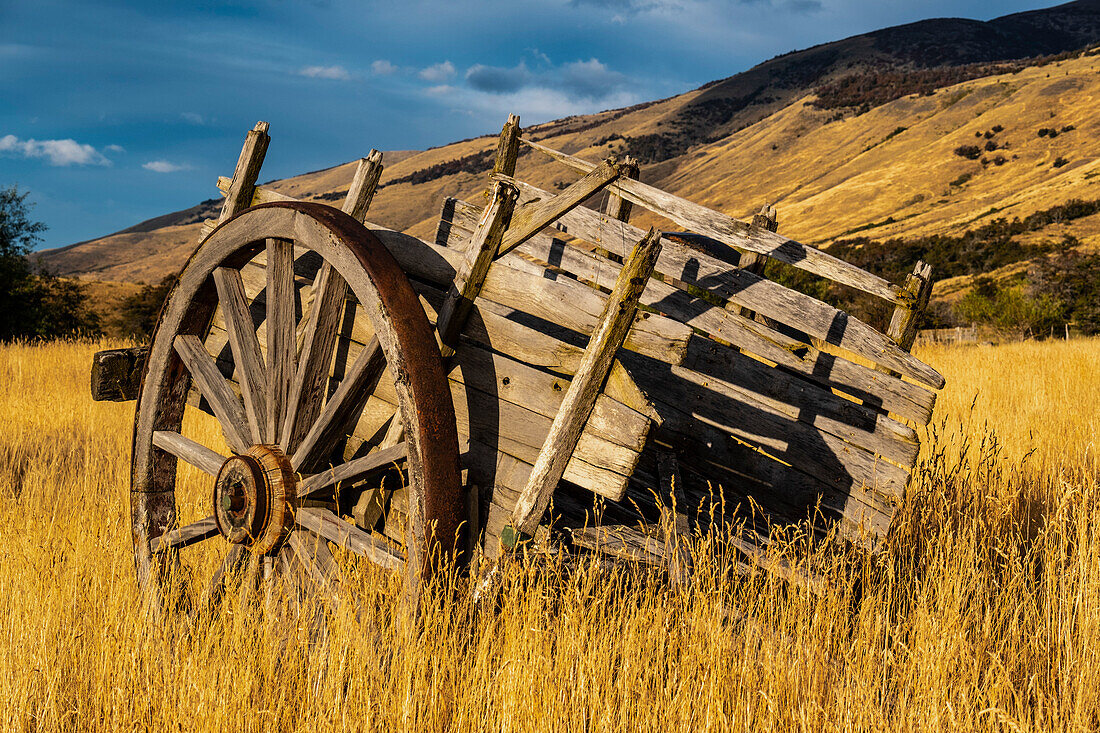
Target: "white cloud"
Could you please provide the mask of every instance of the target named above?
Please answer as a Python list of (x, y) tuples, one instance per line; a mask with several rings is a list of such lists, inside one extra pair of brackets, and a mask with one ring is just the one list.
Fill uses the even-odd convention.
[(503, 93), (481, 91), (467, 87), (438, 86), (427, 90), (432, 96), (448, 104), (456, 112), (473, 114), (493, 120), (503, 119), (509, 113), (518, 114), (529, 124), (551, 120), (571, 115), (584, 114), (629, 106), (641, 101), (635, 94), (621, 90), (596, 99), (579, 97), (561, 89), (539, 86), (529, 86), (513, 92)]
[(444, 61), (423, 69), (417, 74), (420, 78), (430, 82), (439, 83), (445, 82), (454, 76), (456, 72), (454, 65), (449, 61)]
[(124, 153), (125, 149), (122, 145), (112, 144), (105, 147), (105, 152), (116, 153)]
[(335, 65), (331, 66), (307, 66), (298, 71), (299, 74), (305, 77), (344, 81), (351, 79), (349, 72), (342, 66)]
[(78, 143), (71, 139), (38, 140), (32, 139), (23, 140), (13, 135), (9, 134), (0, 138), (0, 153), (27, 158), (47, 158), (52, 166), (89, 165), (110, 166), (112, 162), (91, 145)]
[(371, 70), (373, 74), (381, 76), (386, 75), (390, 75), (398, 71), (398, 67), (387, 60), (381, 59), (371, 63)]
[(200, 114), (193, 112), (185, 112), (180, 115), (183, 120), (195, 125), (202, 125), (206, 124), (205, 118)]
[(177, 164), (164, 160), (154, 160), (143, 164), (143, 168), (150, 171), (158, 173), (171, 173), (189, 169), (191, 166), (184, 164)]

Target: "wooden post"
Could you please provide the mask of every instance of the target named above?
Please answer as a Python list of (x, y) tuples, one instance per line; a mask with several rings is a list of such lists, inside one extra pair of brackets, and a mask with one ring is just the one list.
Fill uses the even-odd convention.
[[(927, 307), (932, 290), (932, 267), (922, 261), (918, 261), (911, 273), (907, 275), (902, 289), (911, 296), (910, 304), (896, 306), (886, 333), (887, 336), (906, 352), (910, 351), (915, 340), (920, 319)], [(900, 373), (880, 365), (875, 365), (876, 370), (898, 377)]]
[[(748, 251), (741, 251), (739, 257), (738, 264), (740, 268), (758, 275), (762, 275), (768, 259), (766, 255)], [(775, 207), (765, 204), (752, 220), (752, 227), (766, 230), (773, 233), (777, 231), (778, 225)], [(755, 312), (740, 307), (730, 305), (727, 309), (738, 313), (751, 320), (755, 318)]]
[(661, 248), (659, 231), (651, 228), (644, 238), (637, 244), (621, 270), (584, 354), (532, 469), (528, 481), (513, 510), (511, 524), (502, 535), (504, 545), (514, 547), (519, 540), (533, 536), (572, 455), (610, 370), (617, 352), (622, 345), (633, 322), (637, 303), (652, 274)]
[(373, 148), (366, 158), (360, 159), (351, 184), (342, 207), (343, 211), (362, 223), (364, 222), (383, 170), (382, 160), (383, 154)]
[(500, 182), (494, 182), (490, 201), (483, 212), (467, 246), (464, 258), (437, 318), (437, 330), (441, 343), (441, 353), (445, 359), (453, 354), (460, 334), (484, 282), (511, 219), (519, 192), (514, 186)]
[[(627, 222), (631, 214), (633, 204), (614, 193), (610, 193), (604, 214), (613, 219), (623, 222)], [(633, 180), (639, 180), (640, 170), (637, 161), (628, 155), (620, 166), (620, 175)]]
[(248, 133), (240, 154), (220, 215), (216, 221), (209, 220), (205, 222), (201, 232), (201, 238), (205, 239), (216, 226), (240, 211), (251, 206), (257, 181), (270, 140), (268, 133), (269, 126), (267, 122), (259, 121)]
[(510, 113), (500, 135), (493, 169), (493, 173), (514, 176), (518, 155), (520, 136), (519, 116)]

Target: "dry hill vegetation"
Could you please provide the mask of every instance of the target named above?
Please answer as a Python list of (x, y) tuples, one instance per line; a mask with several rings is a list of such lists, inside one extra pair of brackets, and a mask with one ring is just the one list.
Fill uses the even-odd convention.
[[(12, 416), (0, 446), (0, 484), (8, 494), (0, 509), (0, 635), (0, 727), (6, 730), (683, 730), (1094, 730), (1100, 723), (1100, 472), (1093, 418), (1100, 408), (1095, 378), (1100, 339), (940, 349), (921, 352), (948, 380), (906, 504), (883, 552), (870, 558), (808, 547), (796, 530), (774, 544), (771, 552), (823, 571), (827, 587), (821, 595), (760, 575), (741, 579), (726, 572), (734, 553), (722, 536), (695, 539), (696, 575), (690, 588), (672, 588), (660, 576), (520, 564), (506, 567), (498, 610), (470, 615), (465, 595), (436, 594), (419, 625), (402, 625), (393, 610), (394, 579), (350, 566), (342, 607), (324, 622), (328, 635), (311, 644), (308, 623), (300, 619), (265, 620), (252, 605), (233, 598), (212, 616), (150, 618), (140, 608), (132, 571), (127, 494), (132, 404), (94, 403), (84, 397), (89, 356), (101, 343), (0, 346), (0, 405)], [(207, 485), (184, 473), (197, 501), (182, 508), (197, 518)]]

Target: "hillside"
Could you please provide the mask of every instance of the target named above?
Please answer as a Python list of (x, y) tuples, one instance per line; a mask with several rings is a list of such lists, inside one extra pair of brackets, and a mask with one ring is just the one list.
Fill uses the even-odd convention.
[[(642, 158), (642, 180), (736, 216), (747, 217), (766, 201), (779, 207), (781, 233), (821, 246), (855, 235), (884, 239), (960, 233), (999, 217), (1021, 217), (1078, 199), (1100, 199), (1100, 106), (1100, 57), (1087, 53), (989, 66), (989, 61), (1054, 52), (1100, 39), (1100, 1), (1090, 0), (984, 22), (950, 19), (931, 20), (867, 34), (779, 57), (740, 74), (679, 96), (630, 108), (532, 126), (525, 133), (552, 146), (591, 160), (627, 152)], [(471, 199), (484, 189), (495, 134), (420, 152), (387, 153), (382, 185), (371, 209), (371, 220), (424, 236), (432, 234), (440, 203), (447, 194)], [(194, 247), (200, 224), (217, 207), (216, 199), (106, 237), (41, 254), (53, 271), (96, 281), (153, 282), (175, 271)], [(272, 183), (275, 189), (302, 199), (336, 200), (347, 189), (354, 165), (350, 163)], [(1100, 246), (1100, 216), (1093, 215), (1032, 230), (1023, 239), (1036, 244), (1073, 234), (1087, 247)], [(519, 161), (523, 177), (552, 190), (569, 182), (559, 166), (528, 153)], [(936, 295), (950, 294), (958, 283), (940, 282)], [(979, 75), (938, 89), (930, 83)], [(962, 146), (978, 146), (964, 156), (954, 152)], [(871, 95), (856, 81), (870, 80)], [(873, 82), (889, 77), (889, 88)]]

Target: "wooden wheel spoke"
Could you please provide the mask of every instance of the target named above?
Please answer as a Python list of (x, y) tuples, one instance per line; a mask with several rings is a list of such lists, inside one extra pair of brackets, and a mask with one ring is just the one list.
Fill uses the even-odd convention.
[(407, 458), (407, 444), (403, 442), (391, 447), (376, 451), (309, 477), (299, 483), (297, 495), (301, 498), (320, 493), (331, 487), (341, 483), (353, 483), (371, 473), (389, 465)]
[(288, 540), (289, 547), (294, 554), (305, 576), (333, 600), (337, 600), (337, 590), (342, 581), (342, 577), (339, 567), (324, 538), (308, 530), (300, 529), (291, 534)]
[(237, 371), (253, 443), (271, 442), (272, 438), (266, 434), (267, 380), (255, 326), (249, 308), (241, 274), (238, 270), (221, 267), (214, 270), (213, 275), (224, 316), (230, 345)]
[(279, 438), (281, 444), (288, 453), (292, 453), (313, 423), (321, 409), (331, 361), (348, 291), (346, 281), (325, 261), (314, 282), (314, 299), (306, 326), (301, 354), (286, 406), (286, 415)]
[(371, 391), (370, 386), (381, 376), (386, 364), (384, 355), (376, 338), (372, 338), (371, 342), (364, 347), (313, 425), (292, 454), (291, 463), (295, 471), (309, 471), (339, 439), (345, 436), (349, 426), (361, 411), (365, 400)]
[(237, 544), (231, 544), (224, 559), (211, 577), (203, 597), (203, 607), (208, 606), (222, 597), (226, 576), (235, 573), (240, 567), (244, 552), (244, 546)]
[(167, 431), (154, 431), (153, 436), (153, 444), (157, 447), (196, 467), (208, 474), (216, 476), (227, 458), (213, 450), (175, 432)]
[(315, 533), (339, 546), (365, 557), (384, 569), (398, 570), (404, 565), (404, 558), (384, 541), (350, 523), (343, 520), (330, 510), (316, 507), (302, 507), (296, 513), (295, 518), (298, 525)]
[(267, 434), (273, 441), (280, 438), (279, 432), (285, 418), (289, 397), (290, 386), (294, 378), (296, 355), (296, 331), (294, 301), (293, 245), (285, 240), (269, 239), (267, 243), (267, 379), (268, 389), (267, 412)]
[(247, 420), (241, 403), (218, 368), (214, 359), (207, 351), (200, 338), (193, 335), (178, 335), (174, 341), (174, 347), (214, 413), (231, 448), (239, 452), (247, 451), (251, 444)]
[(214, 517), (212, 516), (170, 531), (150, 541), (150, 548), (153, 553), (162, 552), (171, 549), (180, 549), (220, 534)]

